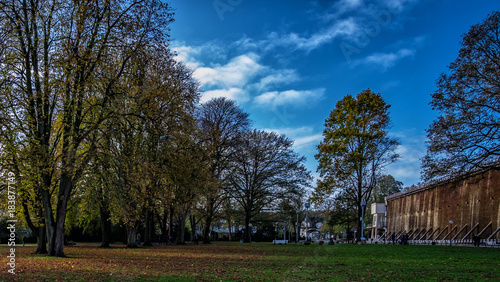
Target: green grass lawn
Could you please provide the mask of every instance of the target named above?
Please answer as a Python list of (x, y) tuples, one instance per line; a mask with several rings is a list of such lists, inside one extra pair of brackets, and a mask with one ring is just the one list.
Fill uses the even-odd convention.
[(16, 247), (16, 275), (9, 274), (6, 267), (8, 251), (8, 247), (0, 247), (2, 271), (0, 275), (0, 280), (7, 281), (15, 279), (19, 281), (114, 281), (158, 280), (163, 281), (177, 280), (241, 281), (268, 280), (293, 281), (308, 280), (339, 281), (380, 280), (429, 281), (500, 280), (500, 248), (483, 248), (447, 246), (429, 246), (369, 245), (337, 244), (332, 246), (313, 244), (308, 246), (291, 244), (287, 245), (275, 245), (263, 243), (244, 245), (237, 243), (216, 243), (211, 245), (161, 246), (128, 249), (117, 245), (110, 249), (99, 249), (95, 244), (81, 244), (64, 248), (68, 258), (56, 258), (30, 254), (36, 249), (32, 246)]

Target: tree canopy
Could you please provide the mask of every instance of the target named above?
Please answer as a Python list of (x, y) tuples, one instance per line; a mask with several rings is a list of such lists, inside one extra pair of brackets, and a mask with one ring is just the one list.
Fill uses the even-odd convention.
[[(350, 198), (358, 208), (358, 216), (361, 217), (362, 213), (361, 202), (368, 201), (380, 175), (386, 165), (394, 162), (399, 156), (394, 152), (398, 144), (397, 139), (388, 136), (388, 130), (390, 126), (389, 107), (380, 94), (375, 93), (368, 89), (361, 92), (355, 97), (348, 95), (339, 101), (325, 122), (324, 138), (318, 147), (316, 158), (319, 162), (318, 169), (322, 178), (318, 183), (314, 196), (317, 201), (329, 194), (339, 191), (344, 191), (344, 197)], [(362, 236), (358, 233), (358, 239)], [(357, 227), (360, 229), (360, 222)]]
[(480, 24), (472, 26), (468, 33), (464, 35), (458, 57), (449, 66), (450, 72), (441, 74), (437, 81), (437, 89), (432, 95), (431, 107), (439, 112), (439, 116), (430, 126), (427, 131), (428, 139), (427, 155), (423, 159), (423, 179), (427, 180), (469, 172), (474, 169), (490, 166), (494, 162), (498, 163), (500, 153), (500, 12), (496, 11)]
[(231, 166), (226, 185), (230, 194), (242, 208), (245, 222), (245, 241), (249, 240), (248, 232), (252, 217), (265, 208), (271, 208), (274, 201), (285, 198), (289, 194), (304, 194), (304, 188), (308, 186), (311, 179), (310, 173), (302, 163), (306, 160), (293, 151), (293, 142), (285, 136), (257, 130), (241, 133), (238, 137), (238, 145), (235, 151), (231, 156)]

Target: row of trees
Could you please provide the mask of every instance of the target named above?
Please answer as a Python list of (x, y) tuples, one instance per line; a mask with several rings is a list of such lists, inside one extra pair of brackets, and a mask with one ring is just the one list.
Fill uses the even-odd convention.
[(72, 224), (89, 225), (99, 217), (103, 238), (102, 247), (109, 246), (112, 223), (121, 223), (126, 227), (128, 246), (135, 246), (137, 230), (144, 224), (146, 243), (150, 243), (157, 227), (165, 234), (172, 230), (174, 221), (179, 224), (177, 240), (182, 244), (185, 222), (197, 223), (202, 220), (204, 239), (208, 242), (211, 224), (224, 210), (229, 220), (237, 210), (244, 218), (247, 233), (251, 219), (264, 208), (276, 209), (283, 200), (299, 202), (312, 177), (303, 165), (304, 159), (293, 151), (293, 142), (283, 135), (250, 129), (250, 117), (233, 102), (220, 97), (198, 106), (199, 92), (198, 85), (184, 65), (176, 61), (168, 46), (169, 25), (173, 20), (173, 14), (168, 4), (155, 0), (84, 1), (33, 0), (0, 2), (0, 136), (2, 168), (17, 174), (18, 212), (37, 236), (38, 252), (56, 256), (64, 256), (64, 234)]

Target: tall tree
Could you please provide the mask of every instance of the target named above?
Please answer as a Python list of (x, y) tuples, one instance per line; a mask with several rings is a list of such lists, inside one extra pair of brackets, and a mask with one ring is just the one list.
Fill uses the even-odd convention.
[[(60, 15), (62, 9), (57, 1), (1, 1), (0, 6), (0, 78), (0, 122), (2, 129), (1, 142), (11, 154), (10, 159), (12, 165), (18, 164), (24, 166), (26, 178), (30, 176), (31, 188), (36, 201), (43, 201), (43, 213), (38, 208), (34, 213), (46, 215), (43, 224), (47, 228), (39, 228), (41, 232), (48, 231), (49, 249), (52, 245), (50, 239), (53, 229), (53, 217), (52, 208), (49, 204), (55, 170), (55, 153), (59, 138), (54, 129), (57, 113), (60, 107), (59, 96), (59, 75), (57, 75), (55, 53), (59, 54), (60, 49), (56, 46), (55, 39), (61, 36), (58, 32), (62, 22)], [(39, 252), (45, 252), (45, 246), (39, 245)], [(43, 238), (41, 242), (45, 240), (45, 236), (38, 233), (38, 238)], [(21, 199), (27, 199), (30, 195), (22, 195)], [(41, 202), (35, 205), (41, 207)], [(31, 213), (26, 209), (25, 214)], [(27, 204), (23, 207), (29, 208)]]
[(234, 101), (223, 98), (215, 98), (201, 105), (198, 115), (199, 125), (201, 132), (201, 140), (204, 143), (209, 155), (209, 168), (211, 176), (214, 181), (203, 190), (201, 209), (203, 214), (204, 222), (203, 238), (205, 243), (209, 243), (209, 236), (211, 224), (215, 217), (217, 211), (223, 201), (225, 193), (221, 184), (224, 177), (224, 172), (227, 168), (229, 163), (228, 159), (230, 155), (234, 150), (236, 135), (249, 129), (250, 124), (249, 115), (240, 108)]
[[(42, 198), (49, 243), (49, 255), (64, 256), (64, 227), (69, 199), (77, 181), (88, 164), (92, 153), (91, 146), (87, 146), (89, 135), (108, 118), (106, 108), (110, 107), (119, 90), (114, 86), (125, 75), (124, 71), (138, 50), (148, 45), (154, 46), (165, 42), (169, 33), (168, 24), (172, 19), (172, 14), (167, 5), (157, 0), (81, 1), (48, 0), (44, 1), (0, 1), (0, 13), (2, 28), (2, 54), (9, 60), (0, 67), (9, 69), (0, 71), (8, 83), (2, 91), (14, 97), (7, 110), (15, 115), (20, 133), (18, 137), (30, 143), (39, 156), (33, 165), (39, 166), (43, 177)], [(49, 189), (52, 180), (50, 170), (55, 167), (54, 148), (60, 149), (57, 166), (59, 181), (54, 210)]]
[(289, 194), (299, 194), (304, 193), (304, 187), (308, 187), (312, 178), (303, 163), (305, 159), (293, 151), (293, 142), (284, 135), (255, 130), (244, 132), (238, 135), (237, 146), (230, 158), (231, 164), (225, 183), (226, 189), (242, 208), (244, 214), (245, 228), (245, 243), (250, 241), (249, 233), (252, 217), (261, 212), (263, 208), (272, 206), (274, 201), (285, 197)]
[[(319, 162), (318, 169), (322, 178), (319, 182), (316, 190), (316, 194), (328, 194), (340, 190), (353, 200), (357, 208), (359, 218), (364, 212), (361, 205), (363, 201), (368, 201), (375, 186), (377, 178), (382, 172), (385, 166), (395, 161), (398, 157), (395, 151), (399, 141), (388, 136), (387, 130), (390, 126), (389, 107), (380, 95), (368, 89), (361, 92), (355, 97), (348, 95), (338, 102), (325, 123), (324, 138), (318, 147), (316, 158)], [(361, 230), (361, 222), (358, 222), (358, 229)], [(360, 231), (356, 237), (361, 238)]]
[(489, 166), (494, 162), (497, 167), (500, 154), (500, 12), (496, 11), (492, 14), (482, 23), (472, 26), (468, 33), (464, 35), (458, 57), (449, 66), (450, 74), (442, 73), (437, 81), (437, 89), (432, 95), (431, 105), (433, 109), (439, 111), (440, 115), (430, 126), (427, 133), (429, 139), (427, 153), (423, 160), (423, 180), (429, 180), (439, 177), (450, 176)]

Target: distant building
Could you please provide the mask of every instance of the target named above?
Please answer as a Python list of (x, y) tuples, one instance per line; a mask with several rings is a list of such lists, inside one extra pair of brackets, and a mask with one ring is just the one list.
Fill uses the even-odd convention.
[(366, 229), (371, 229), (371, 233), (370, 238), (374, 239), (378, 238), (384, 234), (386, 227), (386, 211), (387, 211), (385, 203), (372, 203), (371, 208), (371, 212), (372, 218), (373, 220), (371, 225), (366, 227), (368, 228)]
[(384, 238), (389, 238), (394, 233), (398, 239), (403, 233), (409, 234), (409, 239), (427, 243), (438, 241), (451, 240), (458, 243), (469, 243), (475, 235), (488, 242), (497, 244), (500, 233), (500, 169), (496, 166), (459, 177), (428, 184), (407, 191), (394, 194), (386, 197), (387, 213), (387, 231)]

